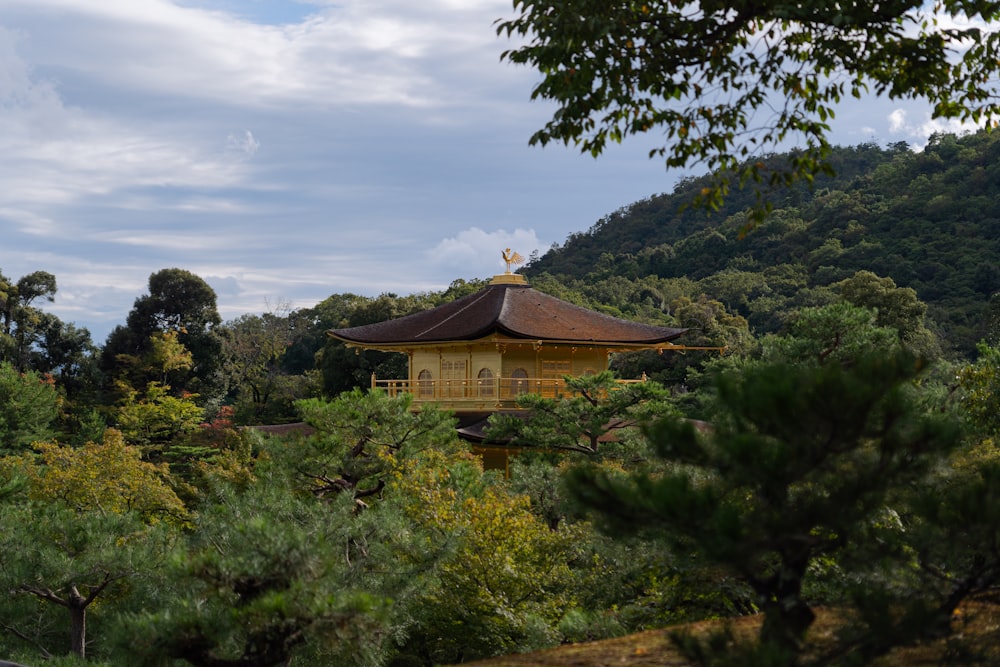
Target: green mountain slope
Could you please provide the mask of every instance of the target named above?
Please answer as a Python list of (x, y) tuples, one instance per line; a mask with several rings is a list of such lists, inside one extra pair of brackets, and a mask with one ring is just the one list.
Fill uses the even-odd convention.
[(962, 137), (935, 135), (925, 150), (915, 154), (900, 143), (886, 148), (870, 145), (835, 149), (832, 160), (837, 175), (818, 179), (813, 186), (774, 191), (774, 212), (764, 223), (748, 232), (745, 212), (753, 195), (748, 191), (733, 191), (723, 210), (713, 212), (683, 207), (705, 184), (701, 178), (681, 182), (673, 193), (637, 202), (601, 219), (587, 232), (575, 234), (531, 263), (524, 271), (532, 278), (550, 274), (561, 282), (593, 285), (609, 280), (685, 279), (695, 281), (701, 292), (747, 318), (757, 333), (777, 330), (787, 309), (811, 303), (808, 294), (864, 270), (892, 278), (899, 287), (911, 287), (928, 306), (928, 318), (947, 348), (963, 355), (972, 354), (976, 341), (986, 336), (990, 295), (1000, 290), (1000, 136), (981, 133)]

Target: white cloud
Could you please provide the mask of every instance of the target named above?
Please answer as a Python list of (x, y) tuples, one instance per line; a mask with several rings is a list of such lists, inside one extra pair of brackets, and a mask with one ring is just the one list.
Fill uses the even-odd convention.
[[(226, 157), (217, 148), (199, 141), (197, 137), (174, 132), (172, 127), (114, 116), (112, 110), (100, 111), (64, 104), (55, 81), (41, 77), (17, 52), (27, 39), (19, 33), (0, 27), (0, 151), (5, 157), (0, 163), (0, 181), (5, 183), (3, 198), (9, 210), (20, 209), (23, 213), (11, 215), (14, 220), (34, 221), (24, 229), (30, 233), (72, 233), (73, 220), (55, 221), (55, 217), (30, 210), (70, 204), (139, 187), (229, 187), (241, 181), (245, 176), (238, 161)], [(242, 147), (244, 153), (256, 150), (257, 145), (249, 131)], [(46, 220), (44, 227), (36, 224), (41, 218)]]
[(902, 109), (895, 109), (888, 115), (889, 127), (889, 133), (899, 133), (905, 131), (907, 118), (906, 117), (906, 111)]
[(298, 24), (260, 25), (230, 14), (181, 6), (162, 0), (9, 0), (4, 12), (29, 19), (39, 63), (67, 69), (135, 91), (207, 100), (274, 107), (291, 101), (321, 109), (338, 104), (361, 105), (384, 104), (424, 107), (442, 107), (464, 97), (467, 104), (477, 102), (467, 88), (436, 74), (426, 66), (431, 62), (439, 69), (496, 65), (498, 51), (487, 8), (498, 16), (509, 10), (502, 1), (459, 9), (449, 3), (371, 2), (348, 0), (321, 9)]
[(510, 232), (503, 230), (488, 232), (475, 226), (461, 231), (456, 236), (443, 239), (432, 249), (428, 252), (428, 259), (440, 269), (453, 271), (465, 275), (471, 270), (478, 273), (473, 277), (488, 277), (507, 269), (501, 253), (506, 248), (511, 248), (526, 258), (544, 245), (537, 237), (535, 230), (518, 228)]
[(229, 236), (204, 234), (179, 234), (155, 231), (126, 230), (106, 232), (95, 235), (97, 240), (115, 245), (135, 247), (142, 247), (163, 250), (201, 251), (213, 249), (224, 249), (233, 242)]
[(231, 133), (227, 138), (227, 148), (250, 157), (256, 154), (260, 147), (260, 143), (254, 136), (250, 130), (244, 130), (242, 134), (236, 133)]
[(55, 222), (50, 218), (39, 215), (29, 210), (20, 209), (19, 208), (0, 208), (0, 219), (7, 220), (13, 223), (20, 232), (27, 235), (40, 236), (46, 236), (51, 235), (55, 232), (56, 226)]
[(932, 134), (939, 133), (964, 134), (977, 131), (978, 127), (975, 123), (958, 119), (949, 119), (933, 118), (930, 112), (924, 111), (920, 113), (921, 120), (917, 121), (911, 120), (910, 115), (905, 109), (896, 108), (888, 115), (889, 131), (892, 134), (902, 135), (908, 139), (914, 148), (923, 148)]

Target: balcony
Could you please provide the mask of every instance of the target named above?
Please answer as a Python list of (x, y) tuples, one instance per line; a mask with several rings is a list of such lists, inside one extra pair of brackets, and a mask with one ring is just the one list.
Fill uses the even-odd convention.
[[(382, 390), (392, 397), (404, 394), (412, 394), (414, 407), (428, 402), (456, 412), (476, 412), (518, 409), (516, 400), (519, 395), (533, 393), (548, 398), (570, 397), (573, 392), (568, 389), (563, 378), (504, 378), (449, 380), (438, 379), (430, 380), (381, 380), (372, 375), (371, 388)], [(617, 380), (618, 385), (642, 382), (646, 379), (636, 380)]]

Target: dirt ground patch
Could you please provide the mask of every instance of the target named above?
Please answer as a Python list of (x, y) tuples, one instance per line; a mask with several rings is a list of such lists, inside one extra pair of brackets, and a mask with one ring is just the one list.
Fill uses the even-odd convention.
[[(728, 622), (737, 637), (754, 637), (762, 620), (759, 615), (721, 621), (710, 621), (672, 628), (648, 631), (614, 639), (567, 645), (530, 653), (512, 655), (464, 664), (467, 667), (691, 667), (692, 663), (682, 656), (669, 636), (679, 630), (701, 635), (720, 629)], [(953, 638), (913, 647), (899, 648), (875, 662), (878, 667), (905, 665), (914, 667), (949, 664), (977, 665), (1000, 665), (1000, 605), (976, 602), (965, 605), (955, 617)], [(816, 621), (810, 630), (808, 641), (818, 646), (829, 645), (842, 622), (842, 618), (830, 610), (818, 610)]]

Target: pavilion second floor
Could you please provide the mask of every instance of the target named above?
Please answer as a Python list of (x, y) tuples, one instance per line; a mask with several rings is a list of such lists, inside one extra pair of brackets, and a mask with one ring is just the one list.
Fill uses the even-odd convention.
[[(422, 405), (434, 404), (457, 413), (468, 412), (482, 413), (503, 410), (518, 410), (517, 398), (525, 394), (537, 394), (547, 398), (569, 397), (573, 394), (562, 377), (536, 377), (517, 373), (508, 377), (495, 376), (457, 379), (379, 379), (372, 375), (371, 388), (384, 390), (389, 396), (412, 395), (412, 406), (418, 408)], [(646, 381), (641, 380), (618, 380), (619, 385)]]

